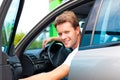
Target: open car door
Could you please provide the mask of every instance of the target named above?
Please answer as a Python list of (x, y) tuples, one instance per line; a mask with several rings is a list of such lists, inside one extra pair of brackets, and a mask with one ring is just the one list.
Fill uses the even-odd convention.
[[(13, 42), (17, 26), (19, 19), (22, 9), (24, 0), (0, 0), (0, 80), (17, 80), (18, 75), (19, 77), (19, 73), (20, 73), (22, 68), (21, 68), (19, 64), (19, 60), (14, 53), (14, 49)], [(17, 75), (16, 73), (17, 71)]]

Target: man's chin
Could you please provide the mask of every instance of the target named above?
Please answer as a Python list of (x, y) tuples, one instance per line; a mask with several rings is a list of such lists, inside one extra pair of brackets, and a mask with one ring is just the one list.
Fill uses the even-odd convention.
[(67, 45), (64, 46), (67, 48), (71, 48), (71, 46)]

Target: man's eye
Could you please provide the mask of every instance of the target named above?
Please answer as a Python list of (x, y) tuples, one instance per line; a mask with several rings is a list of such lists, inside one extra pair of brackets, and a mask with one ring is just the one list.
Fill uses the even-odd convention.
[(66, 34), (70, 32), (68, 31), (65, 32)]
[(60, 33), (57, 35), (61, 36), (63, 34)]

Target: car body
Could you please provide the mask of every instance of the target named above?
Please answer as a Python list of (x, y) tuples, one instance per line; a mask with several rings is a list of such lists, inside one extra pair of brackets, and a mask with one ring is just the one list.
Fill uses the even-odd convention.
[[(55, 17), (57, 16), (64, 11), (69, 10), (70, 10), (74, 11), (77, 16), (79, 20), (80, 26), (82, 32), (81, 41), (79, 47), (78, 54), (77, 52), (73, 59), (70, 68), (70, 72), (68, 78), (68, 80), (119, 80), (120, 78), (119, 76), (120, 72), (120, 56), (119, 51), (120, 45), (119, 47), (120, 33), (120, 27), (119, 21), (120, 17), (119, 12), (120, 8), (119, 7), (120, 1), (114, 0), (73, 0), (67, 1), (56, 8), (52, 11), (36, 24), (35, 25), (29, 33), (21, 40), (17, 46), (14, 46), (14, 40), (19, 20), (21, 16), (21, 13), (24, 7), (24, 0), (3, 0), (0, 7), (0, 48), (1, 46), (0, 53), (0, 80), (17, 80), (20, 78), (28, 77), (38, 73), (50, 71), (51, 70), (58, 66), (58, 63), (54, 62), (55, 61), (60, 61), (62, 60), (57, 60), (58, 58), (63, 59), (63, 54), (58, 55), (56, 58), (56, 55), (52, 61), (50, 55), (52, 55), (53, 57), (58, 50), (59, 52), (59, 47), (61, 47), (61, 43), (59, 46), (49, 47), (50, 45), (46, 46), (45, 50), (44, 51), (41, 47), (42, 40), (51, 36), (49, 32), (51, 32), (49, 27), (51, 26), (54, 21)], [(65, 51), (61, 50), (60, 53), (66, 53)], [(49, 56), (48, 52), (51, 52)], [(12, 14), (9, 12), (13, 11)], [(52, 51), (49, 50), (51, 47)], [(12, 10), (10, 9), (13, 8)], [(52, 65), (50, 64), (53, 63)]]

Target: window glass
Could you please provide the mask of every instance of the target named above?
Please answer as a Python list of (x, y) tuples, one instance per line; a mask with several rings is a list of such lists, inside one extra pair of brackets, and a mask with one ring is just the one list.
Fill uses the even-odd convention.
[(29, 54), (27, 55), (31, 54), (30, 55), (32, 54), (40, 56), (38, 54), (42, 49), (42, 44), (43, 40), (53, 36), (55, 35), (50, 36), (52, 35), (49, 34), (54, 33), (54, 31), (50, 32), (50, 29), (51, 25), (52, 24), (48, 25), (48, 27), (43, 30), (42, 33), (39, 34), (29, 45), (26, 49), (24, 54)]
[(0, 7), (1, 7), (3, 0), (0, 0)]
[[(42, 31), (42, 33), (40, 33), (40, 35), (37, 36), (37, 38), (31, 42), (31, 44), (27, 47), (27, 50), (26, 50), (25, 54), (31, 54), (31, 53), (34, 50), (36, 51), (36, 54), (37, 54), (37, 51), (38, 51), (42, 49), (42, 43), (44, 39), (47, 39), (47, 38), (53, 37), (53, 36), (58, 36), (58, 33), (56, 33), (57, 31), (56, 31), (56, 28), (54, 27), (54, 30), (53, 30), (53, 26), (55, 25), (52, 23), (52, 24), (48, 25), (48, 27)], [(80, 28), (81, 28), (81, 31), (82, 31), (85, 22), (85, 19), (82, 19), (79, 21), (79, 23), (81, 27)], [(52, 28), (51, 28), (52, 27)], [(51, 29), (52, 29), (52, 30)], [(34, 54), (35, 54), (35, 53)]]
[(45, 39), (50, 37), (50, 27), (47, 27), (46, 29), (41, 32), (43, 33), (39, 33), (41, 34), (32, 42), (28, 48), (28, 50), (33, 49), (38, 49), (42, 48), (42, 41)]
[(119, 23), (120, 19), (120, 13), (119, 15), (120, 9), (120, 1), (116, 0), (104, 0), (103, 3), (103, 4), (101, 8), (100, 14), (98, 18), (98, 22), (97, 23), (94, 37), (93, 44), (102, 44), (106, 43), (115, 42), (120, 40), (120, 35), (119, 37), (120, 33), (120, 21)]
[[(32, 51), (34, 55), (36, 51), (36, 55), (37, 53), (41, 48), (42, 50), (42, 44), (43, 40), (53, 36), (58, 36), (58, 34), (55, 27), (54, 26), (53, 21), (51, 21), (51, 22), (47, 27), (47, 28), (42, 31), (36, 38), (37, 39), (32, 40), (32, 41), (29, 45), (29, 47), (28, 45), (25, 51), (25, 53), (29, 53), (28, 54), (30, 53), (31, 55)], [(93, 3), (85, 4), (81, 6), (82, 5), (73, 8), (72, 10), (76, 13), (77, 16), (79, 21), (81, 33), (83, 29), (87, 20), (88, 16), (89, 13), (94, 3), (93, 1)], [(87, 7), (87, 10), (84, 10), (85, 7)], [(79, 11), (82, 9), (84, 11)]]
[(12, 0), (12, 2), (10, 6), (6, 16), (5, 19), (2, 30), (2, 51), (6, 53), (7, 53), (10, 42), (11, 37), (13, 30), (14, 26), (17, 13), (19, 5), (19, 2), (21, 1), (17, 0)]

